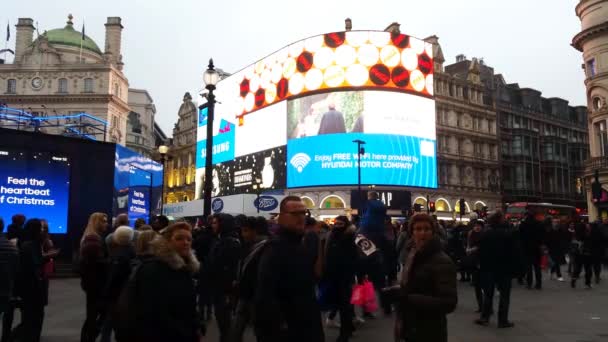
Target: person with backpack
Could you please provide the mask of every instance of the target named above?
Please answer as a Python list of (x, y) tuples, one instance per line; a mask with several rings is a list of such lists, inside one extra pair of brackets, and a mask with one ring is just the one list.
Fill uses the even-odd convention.
[(242, 255), (239, 261), (237, 280), (238, 298), (233, 329), (232, 342), (239, 342), (243, 341), (243, 334), (248, 324), (252, 322), (254, 309), (253, 302), (257, 281), (258, 267), (261, 255), (268, 241), (268, 229), (266, 221), (263, 217), (248, 217), (241, 222), (241, 235), (243, 242)]
[(111, 234), (111, 238), (107, 245), (109, 260), (108, 278), (104, 292), (104, 299), (107, 304), (109, 309), (107, 318), (102, 330), (101, 342), (110, 342), (112, 333), (118, 323), (112, 313), (114, 307), (122, 289), (125, 285), (130, 275), (132, 262), (135, 257), (134, 240), (135, 233), (129, 226), (120, 226)]
[(214, 215), (211, 226), (215, 237), (212, 243), (208, 257), (204, 265), (202, 282), (203, 280), (208, 288), (211, 296), (218, 328), (220, 332), (220, 341), (225, 342), (229, 340), (231, 325), (231, 313), (233, 308), (234, 296), (234, 286), (236, 283), (237, 269), (240, 255), (241, 245), (233, 216), (223, 213)]
[(196, 292), (193, 278), (199, 270), (199, 263), (191, 248), (192, 241), (191, 226), (184, 222), (178, 222), (166, 228), (161, 235), (151, 242), (154, 258), (145, 262), (133, 270), (125, 289), (124, 301), (129, 303), (123, 306), (128, 312), (122, 314), (131, 322), (132, 330), (128, 332), (131, 337), (126, 341), (145, 342), (199, 342), (201, 337), (201, 326), (196, 307)]

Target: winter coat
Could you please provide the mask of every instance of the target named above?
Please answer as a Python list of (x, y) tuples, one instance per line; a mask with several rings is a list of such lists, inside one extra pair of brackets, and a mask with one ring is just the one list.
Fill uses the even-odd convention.
[(546, 243), (548, 250), (550, 256), (553, 262), (560, 265), (565, 264), (565, 256), (568, 251), (570, 244), (570, 235), (566, 227), (559, 227), (556, 229), (552, 229), (546, 233)]
[(528, 216), (519, 226), (521, 241), (524, 253), (529, 258), (540, 258), (541, 254), (541, 245), (543, 244), (545, 231), (543, 223), (536, 220), (532, 216)]
[(320, 313), (315, 294), (315, 279), (312, 261), (302, 242), (302, 236), (288, 231), (281, 226), (277, 235), (270, 240), (261, 257), (258, 273), (258, 282), (254, 299), (255, 307), (254, 315), (258, 341), (263, 342), (324, 342), (324, 335)]
[(387, 211), (386, 207), (382, 201), (378, 200), (368, 200), (361, 221), (360, 233), (377, 243), (375, 240), (385, 240), (385, 229), (384, 222)]
[(447, 322), (446, 315), (452, 312), (457, 304), (457, 293), (456, 268), (449, 256), (442, 251), (441, 244), (437, 237), (427, 243), (420, 251), (411, 250), (416, 254), (407, 275), (407, 281), (402, 280), (397, 309), (397, 316), (395, 324), (397, 340), (412, 342), (447, 342)]
[(108, 251), (109, 256), (108, 275), (105, 289), (104, 290), (104, 297), (111, 303), (117, 299), (121, 291), (128, 279), (131, 272), (132, 264), (135, 257), (135, 252), (132, 245), (122, 246), (115, 245), (111, 241)]
[(595, 224), (591, 224), (590, 239), (590, 248), (592, 257), (597, 258), (604, 258), (605, 254), (607, 242), (603, 232), (603, 225), (594, 223)]
[(492, 226), (482, 234), (479, 244), (480, 269), (483, 274), (493, 274), (499, 276), (517, 276), (521, 275), (524, 268), (524, 257), (520, 245), (519, 240), (509, 229), (508, 224)]
[(16, 247), (4, 236), (0, 234), (0, 304), (9, 299), (14, 294), (14, 287), (18, 269), (19, 257), (19, 253)]
[(137, 271), (136, 282), (135, 315), (136, 326), (135, 331), (136, 341), (147, 342), (164, 342), (168, 341), (183, 342), (198, 342), (199, 322), (196, 307), (196, 295), (193, 278), (199, 268), (199, 263), (192, 252), (186, 259), (180, 256), (168, 246), (167, 240), (163, 238), (158, 238), (152, 242), (155, 258), (144, 262)]
[(101, 296), (106, 285), (108, 268), (107, 253), (103, 240), (98, 234), (89, 234), (82, 239), (80, 249), (80, 262), (81, 284), (82, 289), (88, 293)]
[(355, 232), (351, 229), (346, 228), (342, 230), (336, 228), (329, 233), (325, 246), (325, 257), (323, 275), (324, 280), (343, 285), (351, 285), (354, 281), (354, 277), (358, 269), (358, 248), (355, 243)]
[(260, 259), (263, 252), (267, 245), (268, 240), (264, 237), (259, 239), (254, 243), (246, 248), (246, 251), (239, 262), (238, 273), (238, 289), (239, 299), (246, 301), (252, 300), (255, 294)]
[(16, 286), (15, 288), (18, 295), (23, 299), (24, 303), (35, 305), (47, 305), (48, 301), (48, 288), (45, 284), (43, 273), (44, 260), (42, 254), (42, 247), (40, 241), (30, 240), (22, 243), (19, 252), (19, 258), (20, 262)]
[(203, 280), (214, 295), (225, 295), (232, 294), (234, 283), (237, 277), (241, 246), (240, 241), (233, 232), (216, 238), (213, 242), (204, 267), (201, 271), (203, 275)]

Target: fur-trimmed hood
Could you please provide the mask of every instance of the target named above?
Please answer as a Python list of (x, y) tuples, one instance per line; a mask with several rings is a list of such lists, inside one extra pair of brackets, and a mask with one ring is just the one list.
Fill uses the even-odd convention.
[(160, 236), (151, 241), (151, 246), (154, 256), (174, 270), (186, 269), (193, 274), (199, 272), (200, 264), (193, 251), (191, 250), (187, 258), (184, 258), (179, 255), (168, 246), (168, 241), (164, 237)]

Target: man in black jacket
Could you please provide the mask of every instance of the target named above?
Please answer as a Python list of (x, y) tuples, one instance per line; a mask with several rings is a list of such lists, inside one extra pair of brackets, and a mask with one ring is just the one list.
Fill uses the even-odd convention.
[(542, 212), (531, 211), (520, 225), (519, 229), (520, 231), (521, 241), (528, 266), (526, 274), (527, 288), (531, 290), (533, 281), (533, 272), (535, 279), (535, 288), (539, 290), (542, 288), (542, 283), (541, 262), (542, 252), (541, 247), (544, 241), (545, 230), (542, 223), (544, 219)]
[(493, 309), (493, 304), (494, 290), (498, 289), (500, 296), (498, 312), (498, 328), (510, 328), (515, 325), (508, 320), (512, 277), (517, 274), (523, 262), (519, 249), (519, 245), (517, 240), (509, 230), (509, 226), (501, 212), (497, 212), (488, 219), (489, 230), (482, 235), (479, 246), (480, 271), (483, 285), (484, 283), (484, 296), (483, 307), (480, 319), (474, 322), (480, 325), (488, 325)]
[(202, 271), (204, 274), (203, 281), (206, 281), (210, 291), (218, 327), (220, 334), (220, 341), (225, 342), (229, 340), (231, 325), (231, 316), (234, 292), (234, 286), (236, 282), (237, 271), (240, 254), (240, 241), (236, 232), (234, 219), (231, 215), (225, 214), (216, 214), (212, 220), (212, 230), (216, 237), (212, 243), (208, 258)]
[(315, 282), (313, 263), (302, 242), (305, 228), (306, 207), (298, 196), (287, 196), (280, 203), (279, 227), (278, 234), (270, 240), (261, 257), (258, 274), (258, 280), (255, 297), (255, 323), (258, 342), (324, 342), (324, 336), (320, 312), (317, 302), (314, 288)]

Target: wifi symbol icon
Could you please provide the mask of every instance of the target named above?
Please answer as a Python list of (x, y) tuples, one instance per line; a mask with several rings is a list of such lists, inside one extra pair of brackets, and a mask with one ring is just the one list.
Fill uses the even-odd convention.
[(311, 159), (307, 154), (303, 153), (297, 153), (291, 158), (290, 163), (293, 166), (297, 169), (300, 174), (306, 166), (310, 161)]

